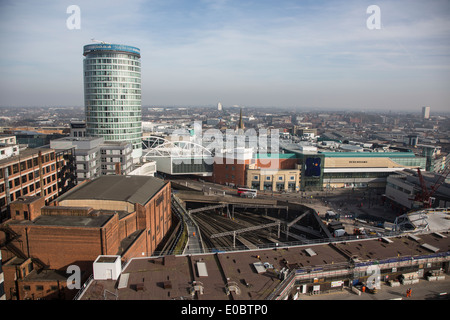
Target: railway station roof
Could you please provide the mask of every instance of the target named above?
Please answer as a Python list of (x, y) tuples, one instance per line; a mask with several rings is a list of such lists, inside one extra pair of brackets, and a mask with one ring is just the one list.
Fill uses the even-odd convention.
[[(422, 234), (415, 239), (406, 236), (392, 237), (387, 241), (380, 239), (363, 239), (332, 244), (326, 243), (313, 245), (290, 247), (279, 247), (274, 249), (252, 250), (181, 256), (152, 257), (131, 259), (122, 271), (129, 277), (127, 287), (118, 290), (118, 299), (123, 300), (151, 300), (192, 299), (191, 293), (196, 292), (196, 299), (203, 300), (229, 300), (228, 293), (233, 295), (233, 299), (240, 300), (264, 300), (274, 291), (281, 282), (280, 273), (284, 268), (288, 270), (305, 270), (312, 273), (316, 268), (323, 269), (345, 268), (351, 258), (356, 258), (360, 261), (379, 261), (385, 259), (398, 259), (432, 255), (436, 253), (446, 253), (450, 251), (450, 239), (447, 232), (439, 234)], [(80, 299), (103, 299), (102, 295), (95, 292), (94, 287), (100, 285), (106, 290), (115, 290), (117, 281), (109, 280), (94, 280), (81, 295)], [(196, 267), (197, 262), (201, 263), (202, 269), (200, 273)], [(316, 255), (310, 255), (308, 249), (313, 250)], [(255, 268), (255, 262), (259, 269)]]

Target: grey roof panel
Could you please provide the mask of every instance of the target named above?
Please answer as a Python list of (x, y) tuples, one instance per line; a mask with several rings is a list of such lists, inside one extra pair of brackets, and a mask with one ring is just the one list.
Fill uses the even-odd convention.
[(166, 185), (166, 182), (160, 179), (154, 177), (140, 176), (125, 176), (117, 175), (115, 176), (102, 176), (86, 183), (63, 195), (59, 200), (89, 199), (108, 200), (126, 201), (132, 203), (139, 203), (144, 206), (158, 191)]

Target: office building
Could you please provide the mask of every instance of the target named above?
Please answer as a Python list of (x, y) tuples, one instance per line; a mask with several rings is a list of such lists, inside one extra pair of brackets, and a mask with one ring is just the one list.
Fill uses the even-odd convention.
[(429, 119), (430, 115), (430, 108), (429, 106), (425, 106), (423, 107), (422, 108), (422, 119)]
[(140, 49), (134, 47), (122, 45), (100, 43), (102, 44), (92, 44), (84, 46), (84, 80), (86, 127), (86, 135), (93, 137), (103, 137), (105, 141), (118, 141), (131, 143), (133, 149), (132, 156), (136, 163), (142, 155), (142, 133), (141, 92), (141, 74)]

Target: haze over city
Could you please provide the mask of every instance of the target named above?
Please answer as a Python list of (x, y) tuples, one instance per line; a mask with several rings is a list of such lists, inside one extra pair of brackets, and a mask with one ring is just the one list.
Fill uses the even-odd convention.
[[(83, 93), (82, 48), (94, 38), (104, 42), (130, 45), (140, 48), (142, 57), (142, 106), (194, 105), (213, 105), (220, 101), (225, 106), (270, 106), (325, 109), (384, 110), (420, 110), (421, 106), (430, 105), (434, 113), (449, 111), (449, 60), (450, 3), (446, 1), (247, 1), (204, 0), (189, 1), (79, 1), (1, 1), (0, 6), (0, 36), (4, 50), (0, 64), (0, 93), (2, 106), (84, 106)], [(366, 10), (371, 4), (380, 7), (381, 28), (370, 30), (366, 25), (371, 15)], [(80, 8), (80, 29), (69, 29), (66, 23), (71, 14), (66, 11), (71, 4)]]

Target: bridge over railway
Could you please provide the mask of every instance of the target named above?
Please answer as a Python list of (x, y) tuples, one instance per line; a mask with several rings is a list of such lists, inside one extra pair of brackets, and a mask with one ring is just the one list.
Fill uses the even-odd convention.
[(219, 204), (223, 203), (234, 204), (239, 204), (246, 205), (244, 204), (265, 205), (277, 205), (278, 200), (272, 199), (267, 199), (255, 198), (257, 199), (236, 197), (229, 195), (204, 195), (203, 193), (195, 191), (183, 191), (179, 190), (176, 194), (180, 200), (194, 203), (211, 204)]

